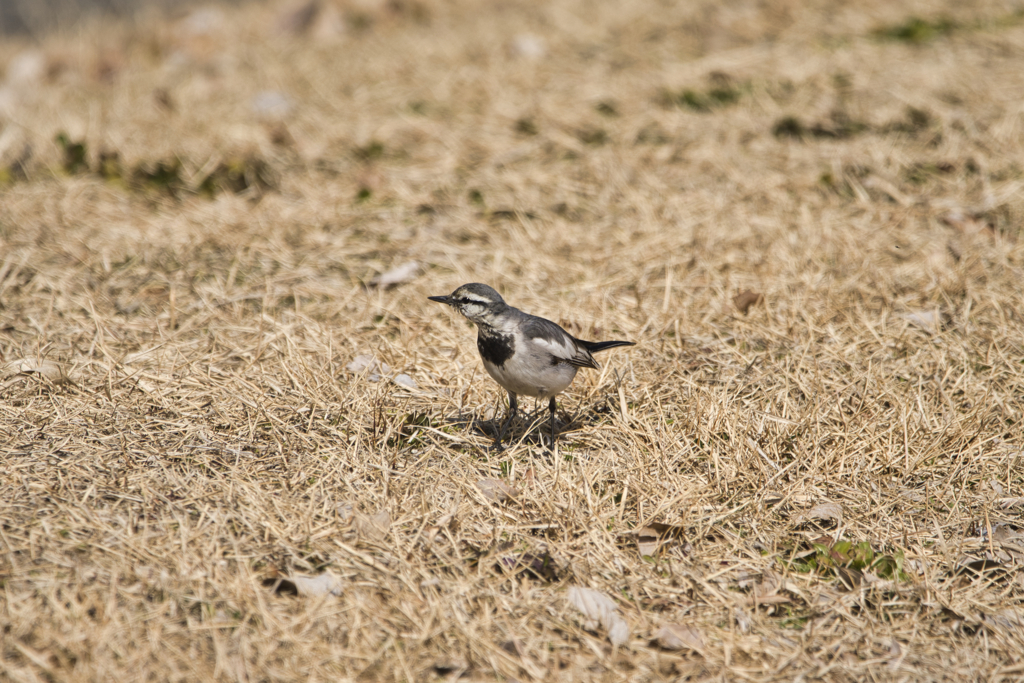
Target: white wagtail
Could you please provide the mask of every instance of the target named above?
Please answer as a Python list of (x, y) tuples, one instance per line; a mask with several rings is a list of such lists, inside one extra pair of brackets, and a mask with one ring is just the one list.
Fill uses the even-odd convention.
[(509, 414), (497, 437), (497, 445), (500, 449), (504, 434), (517, 412), (517, 395), (526, 395), (549, 401), (552, 449), (555, 442), (555, 396), (567, 388), (580, 368), (600, 369), (591, 353), (621, 346), (633, 346), (634, 342), (622, 341), (591, 342), (575, 338), (554, 322), (525, 313), (507, 304), (496, 290), (485, 284), (471, 283), (457, 288), (451, 295), (427, 297), (431, 300), (449, 305), (478, 326), (477, 346), (487, 373), (509, 393)]

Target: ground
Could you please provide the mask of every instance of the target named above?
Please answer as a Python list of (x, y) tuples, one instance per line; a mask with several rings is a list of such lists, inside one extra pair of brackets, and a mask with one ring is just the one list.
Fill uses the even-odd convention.
[[(1024, 244), (1024, 11), (1012, 3), (911, 2), (524, 2), (324, 0), (307, 4), (245, 4), (84, 23), (34, 40), (6, 38), (0, 50), (0, 544), (0, 677), (10, 681), (281, 680), (1020, 680), (1024, 675)], [(505, 451), (491, 448), (505, 396), (482, 370), (471, 324), (427, 298), (475, 281), (494, 285), (512, 305), (555, 320), (581, 339), (630, 339), (638, 345), (607, 352), (560, 397), (558, 449), (547, 451), (543, 411), (514, 425)]]

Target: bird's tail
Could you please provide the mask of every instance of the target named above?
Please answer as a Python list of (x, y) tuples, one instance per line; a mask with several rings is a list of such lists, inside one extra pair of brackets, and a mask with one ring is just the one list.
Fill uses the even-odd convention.
[(581, 340), (587, 350), (592, 353), (618, 347), (635, 345), (635, 342), (623, 341), (611, 341), (595, 342), (583, 341)]

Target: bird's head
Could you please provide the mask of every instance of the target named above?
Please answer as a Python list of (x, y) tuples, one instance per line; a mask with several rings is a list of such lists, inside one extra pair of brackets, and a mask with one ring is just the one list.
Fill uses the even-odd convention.
[(480, 324), (493, 325), (496, 319), (507, 307), (502, 297), (494, 289), (487, 285), (478, 283), (470, 283), (459, 287), (452, 294), (445, 296), (435, 296), (427, 297), (431, 300), (449, 305), (474, 323)]

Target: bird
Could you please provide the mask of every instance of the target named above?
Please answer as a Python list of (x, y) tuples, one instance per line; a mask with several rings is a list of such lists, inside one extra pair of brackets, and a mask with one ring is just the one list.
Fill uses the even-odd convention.
[(526, 313), (507, 304), (498, 292), (487, 284), (469, 283), (459, 287), (449, 295), (427, 297), (432, 301), (448, 305), (475, 324), (478, 328), (477, 347), (486, 372), (507, 392), (509, 400), (508, 416), (497, 436), (496, 447), (501, 450), (504, 434), (518, 412), (517, 396), (524, 395), (548, 401), (551, 431), (551, 449), (555, 447), (555, 426), (556, 396), (569, 386), (580, 368), (601, 369), (592, 353), (623, 346), (634, 346), (635, 342), (623, 341), (590, 342), (576, 338), (552, 321)]

